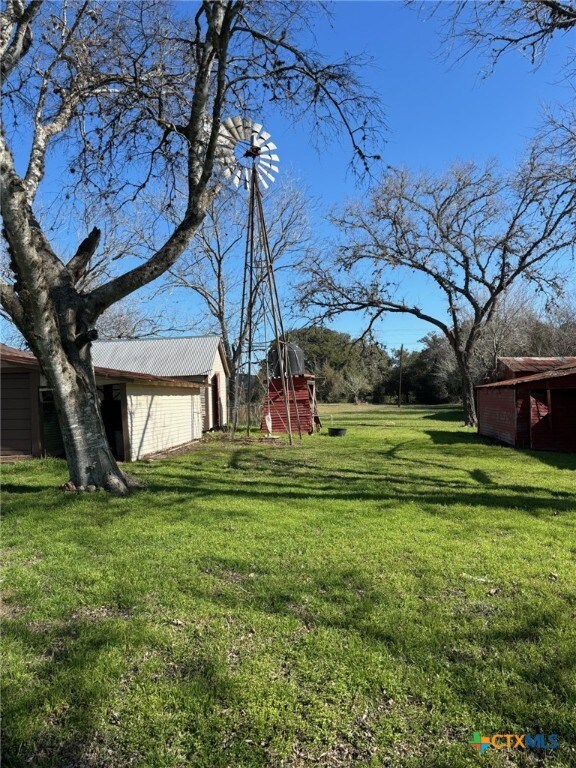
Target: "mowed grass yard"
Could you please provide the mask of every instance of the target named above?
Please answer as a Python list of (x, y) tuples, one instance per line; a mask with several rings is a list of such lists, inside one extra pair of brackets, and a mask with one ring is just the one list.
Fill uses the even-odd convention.
[[(50, 459), (4, 467), (3, 744), (4, 766), (150, 767), (367, 766), (417, 767), (576, 765), (576, 455), (521, 452), (487, 443), (463, 426), (457, 409), (324, 406), (324, 421), (349, 428), (346, 438), (308, 437), (294, 447), (212, 438), (187, 455), (132, 466), (133, 474), (148, 484), (147, 489), (123, 500), (100, 494), (68, 495), (56, 488), (67, 479), (65, 463)], [(489, 749), (481, 756), (469, 743), (475, 733), (558, 733), (560, 745), (554, 752)]]

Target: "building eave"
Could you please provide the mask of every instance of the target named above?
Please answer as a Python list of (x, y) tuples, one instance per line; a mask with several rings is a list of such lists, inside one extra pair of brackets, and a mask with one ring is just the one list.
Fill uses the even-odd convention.
[(562, 368), (542, 373), (537, 373), (529, 376), (525, 376), (514, 379), (508, 379), (487, 384), (477, 385), (476, 389), (499, 388), (506, 388), (515, 387), (521, 384), (529, 383), (535, 383), (539, 381), (548, 382), (557, 379), (563, 378), (567, 376), (576, 375), (576, 366), (570, 365)]

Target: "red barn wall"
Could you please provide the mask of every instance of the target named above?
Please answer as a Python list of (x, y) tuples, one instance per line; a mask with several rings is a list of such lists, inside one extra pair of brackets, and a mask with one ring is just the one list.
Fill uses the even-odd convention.
[(538, 450), (576, 451), (576, 373), (565, 376), (539, 378), (513, 386), (477, 388), (478, 434), (521, 448), (530, 448)]
[[(518, 399), (522, 398), (525, 403), (525, 412), (531, 416), (531, 427), (526, 439), (517, 444), (521, 447), (528, 447), (541, 450), (576, 451), (576, 374), (523, 384), (518, 386)], [(551, 413), (538, 423), (538, 416), (530, 406), (530, 394), (545, 397), (547, 403), (546, 387), (550, 388)]]
[(516, 393), (513, 387), (495, 388), (477, 389), (478, 431), (480, 435), (498, 440), (511, 445), (516, 445)]
[(530, 396), (529, 392), (516, 389), (516, 439), (515, 446), (521, 448), (530, 448)]
[[(309, 379), (303, 376), (292, 376), (294, 392), (288, 381), (287, 386), (291, 427), (295, 434), (298, 430), (298, 419), (303, 433), (312, 433), (314, 428), (312, 405), (311, 406), (308, 384)], [(268, 398), (264, 403), (263, 414), (261, 427), (262, 431), (267, 431), (265, 419), (269, 409), (272, 420), (272, 433), (287, 432), (287, 417), (281, 378), (274, 378), (269, 381)], [(294, 393), (296, 397), (296, 404), (294, 400)]]

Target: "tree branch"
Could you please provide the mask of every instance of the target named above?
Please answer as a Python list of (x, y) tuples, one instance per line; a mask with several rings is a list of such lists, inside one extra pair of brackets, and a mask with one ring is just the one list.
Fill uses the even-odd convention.
[[(0, 74), (1, 80), (6, 80), (29, 50), (32, 44), (33, 37), (30, 25), (42, 5), (43, 0), (32, 0), (29, 4), (21, 13), (13, 10), (10, 18), (9, 11), (4, 11), (2, 21), (6, 26), (6, 37), (9, 44), (1, 50)], [(10, 41), (10, 25), (16, 23), (16, 29)], [(16, 3), (12, 3), (13, 8)]]
[(11, 286), (4, 280), (0, 278), (0, 303), (15, 324), (20, 328), (24, 327), (24, 311), (17, 295), (12, 286)]
[(76, 284), (82, 277), (89, 262), (93, 256), (99, 244), (101, 236), (101, 230), (96, 227), (94, 227), (86, 238), (82, 241), (74, 255), (67, 264), (67, 268), (71, 275), (73, 283)]

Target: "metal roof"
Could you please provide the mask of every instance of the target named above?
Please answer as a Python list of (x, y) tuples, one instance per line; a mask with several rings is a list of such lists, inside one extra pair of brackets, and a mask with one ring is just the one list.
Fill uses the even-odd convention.
[(576, 365), (576, 357), (500, 357), (497, 362), (504, 365), (512, 371), (523, 371), (536, 373), (547, 371), (568, 365)]
[[(130, 371), (100, 366), (94, 366), (94, 371), (97, 378), (111, 379), (132, 382), (140, 382), (155, 385), (165, 385), (199, 389), (199, 383), (142, 372)], [(0, 361), (28, 368), (40, 369), (39, 361), (31, 352), (19, 350), (0, 343)]]
[(216, 356), (219, 350), (220, 337), (216, 335), (151, 339), (128, 339), (105, 341), (96, 341), (92, 343), (92, 356), (94, 365), (158, 376), (178, 377), (183, 376), (208, 376), (213, 370)]
[(514, 387), (520, 384), (529, 383), (537, 383), (535, 382), (559, 378), (567, 376), (576, 375), (576, 364), (563, 365), (560, 369), (547, 371), (517, 378), (504, 380), (487, 384), (479, 385), (475, 388), (491, 388)]

